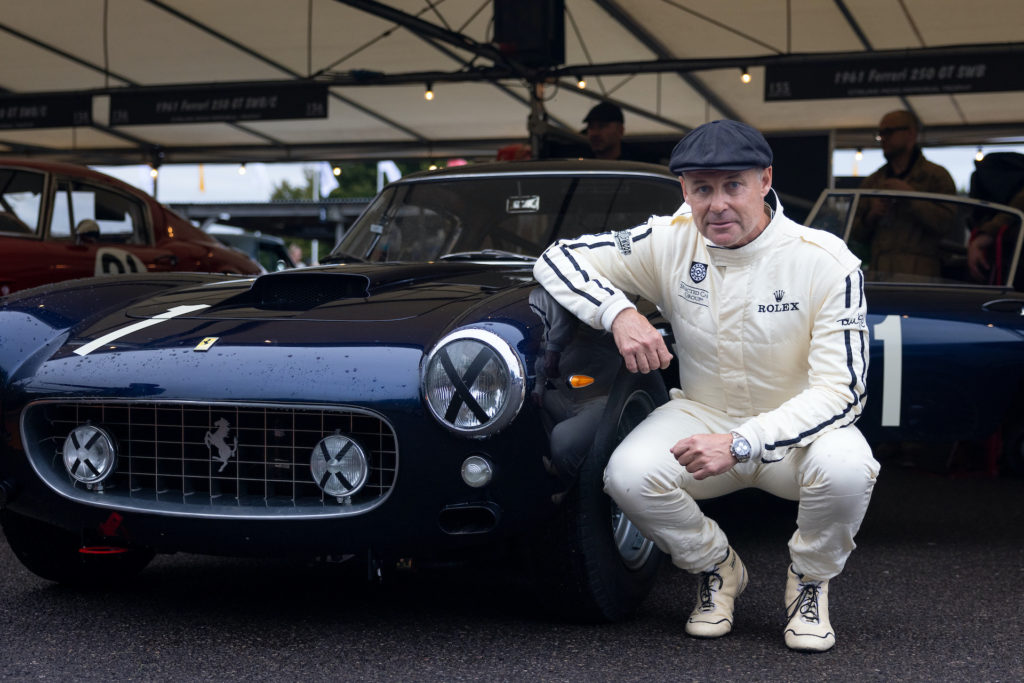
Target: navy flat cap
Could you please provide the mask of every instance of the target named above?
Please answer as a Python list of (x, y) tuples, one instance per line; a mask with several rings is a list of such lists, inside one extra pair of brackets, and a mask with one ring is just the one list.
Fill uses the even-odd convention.
[(669, 168), (678, 176), (691, 171), (706, 170), (744, 170), (752, 168), (766, 168), (772, 164), (773, 153), (763, 135), (756, 129), (746, 124), (732, 120), (717, 120), (702, 125), (689, 132), (674, 148), (670, 158)]

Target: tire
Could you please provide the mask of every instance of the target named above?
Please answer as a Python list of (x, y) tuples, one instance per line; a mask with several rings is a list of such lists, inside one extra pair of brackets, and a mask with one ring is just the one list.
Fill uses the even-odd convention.
[(651, 589), (664, 558), (664, 554), (639, 532), (603, 491), (603, 472), (612, 452), (625, 436), (657, 406), (668, 398), (660, 378), (653, 376), (634, 376), (623, 370), (615, 382), (591, 451), (581, 467), (576, 484), (571, 488), (543, 546), (546, 551), (534, 569), (546, 572), (541, 578), (547, 589), (542, 592), (548, 602), (563, 617), (575, 620), (606, 622), (622, 620), (635, 612)]
[(1003, 433), (1002, 456), (1000, 466), (1001, 471), (1012, 476), (1024, 477), (1024, 419), (1017, 418), (1006, 425)]
[(81, 552), (82, 546), (80, 538), (69, 532), (44, 522), (3, 509), (0, 520), (10, 548), (25, 567), (41, 578), (83, 589), (103, 589), (117, 587), (143, 570), (156, 554), (148, 549), (118, 547), (94, 547), (90, 553)]

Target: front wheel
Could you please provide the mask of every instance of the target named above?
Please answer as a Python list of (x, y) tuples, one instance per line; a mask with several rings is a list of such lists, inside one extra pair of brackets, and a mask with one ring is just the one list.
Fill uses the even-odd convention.
[(48, 580), (81, 588), (90, 589), (116, 587), (137, 574), (151, 561), (155, 553), (147, 549), (131, 548), (115, 546), (95, 546), (84, 548), (76, 535), (44, 522), (3, 509), (0, 520), (10, 548), (22, 564), (33, 573)]
[(1001, 466), (1002, 471), (1013, 476), (1024, 476), (1024, 418), (1018, 417), (1009, 422), (1004, 428), (1002, 442), (1003, 444)]
[(592, 621), (616, 621), (627, 617), (637, 609), (652, 587), (663, 559), (663, 553), (630, 522), (603, 490), (603, 472), (613, 450), (657, 405), (668, 399), (659, 377), (629, 375), (623, 371), (610, 394), (602, 422), (590, 453), (581, 466), (576, 484), (571, 489), (546, 545), (546, 583), (554, 606), (567, 617)]

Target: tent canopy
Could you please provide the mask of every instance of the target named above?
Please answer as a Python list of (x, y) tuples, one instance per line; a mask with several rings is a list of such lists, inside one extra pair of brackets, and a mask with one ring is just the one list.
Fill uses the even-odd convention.
[[(885, 111), (910, 107), (924, 123), (927, 144), (980, 144), (1023, 139), (1024, 84), (1015, 66), (1021, 62), (1024, 3), (1008, 0), (648, 0), (564, 0), (564, 59), (549, 65), (510, 49), (508, 18), (496, 42), (494, 16), (507, 0), (305, 0), (39, 0), (0, 0), (0, 154), (41, 156), (95, 164), (414, 157), (491, 156), (504, 144), (578, 134), (585, 114), (600, 99), (610, 99), (624, 108), (627, 136), (671, 139), (706, 121), (724, 117), (741, 119), (769, 133), (830, 132), (837, 147), (871, 147), (876, 123)], [(514, 0), (512, 16), (530, 24), (526, 0)], [(429, 83), (436, 96), (429, 102), (423, 96)], [(739, 79), (744, 69), (752, 75), (749, 85)]]

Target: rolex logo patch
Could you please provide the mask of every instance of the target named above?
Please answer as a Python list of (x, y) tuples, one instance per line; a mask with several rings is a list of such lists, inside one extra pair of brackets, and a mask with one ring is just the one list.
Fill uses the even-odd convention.
[(695, 283), (701, 282), (706, 278), (708, 270), (707, 264), (693, 261), (690, 267), (689, 273), (691, 280)]

